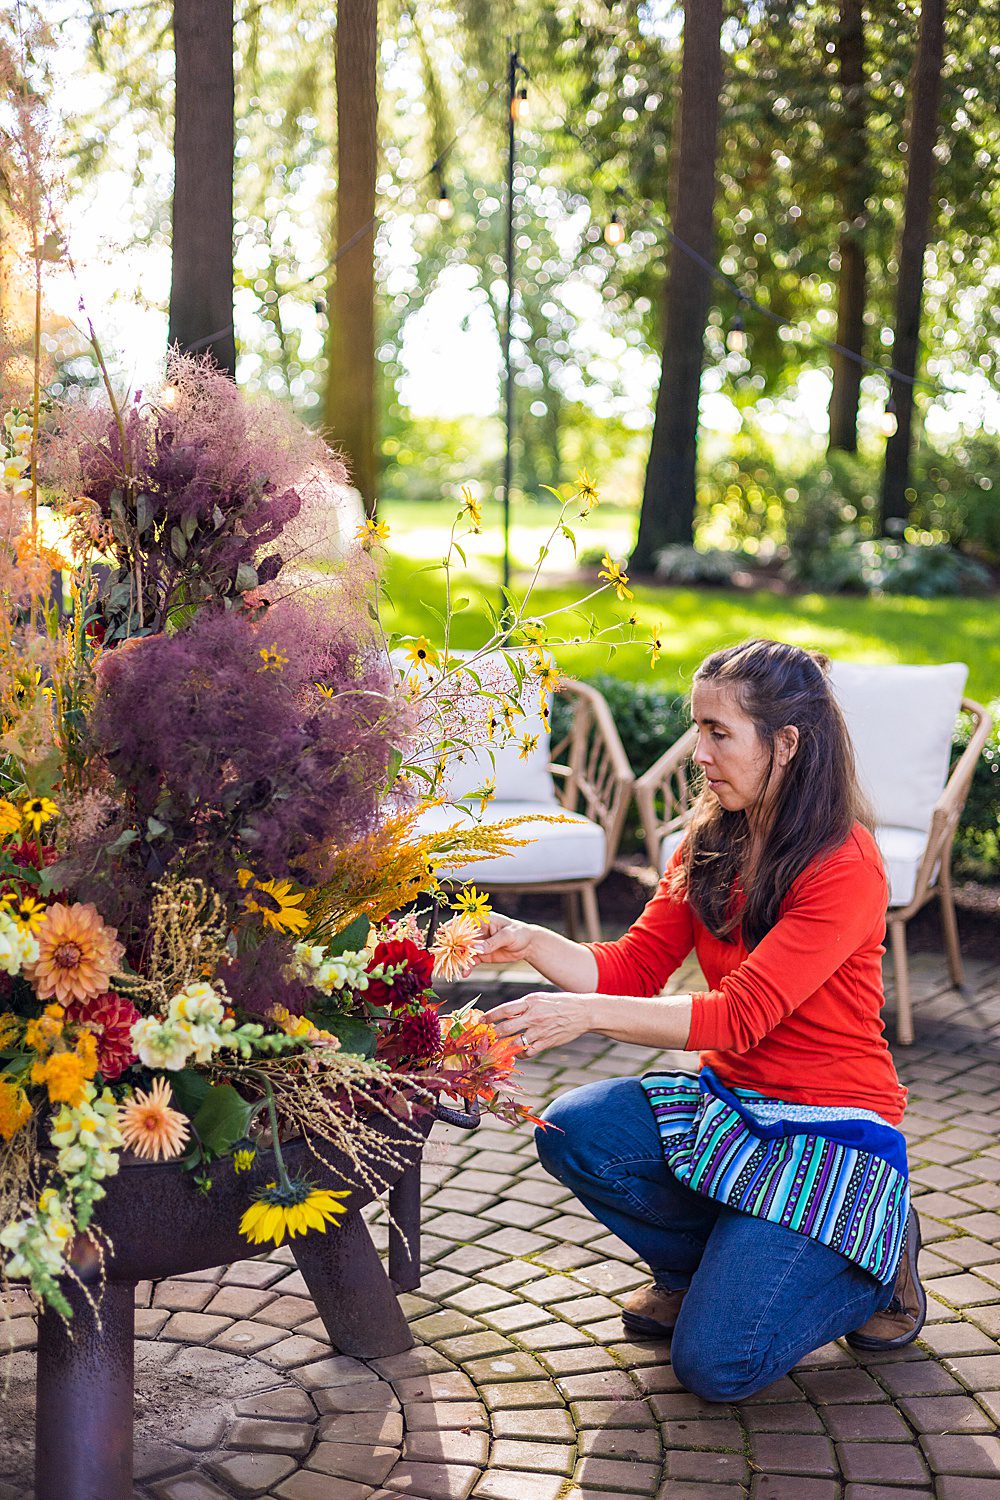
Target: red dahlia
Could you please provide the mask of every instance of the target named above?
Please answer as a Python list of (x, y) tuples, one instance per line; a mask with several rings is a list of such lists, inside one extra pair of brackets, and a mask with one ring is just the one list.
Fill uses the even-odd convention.
[(136, 1058), (131, 1039), (131, 1028), (141, 1015), (130, 1002), (113, 992), (107, 992), (94, 998), (74, 1001), (66, 1008), (66, 1020), (75, 1022), (94, 1034), (97, 1047), (98, 1067), (106, 1082), (115, 1081)]
[(430, 1062), (441, 1055), (443, 1044), (442, 1029), (436, 1008), (431, 1006), (413, 1015), (406, 1015), (391, 1024), (381, 1037), (377, 1051), (379, 1058), (394, 1067)]
[(376, 946), (369, 964), (369, 972), (380, 965), (397, 967), (402, 964), (406, 966), (391, 982), (371, 977), (364, 999), (376, 1006), (387, 1006), (394, 1010), (402, 1009), (420, 997), (430, 985), (433, 971), (433, 957), (428, 951), (409, 939), (397, 939), (379, 942)]

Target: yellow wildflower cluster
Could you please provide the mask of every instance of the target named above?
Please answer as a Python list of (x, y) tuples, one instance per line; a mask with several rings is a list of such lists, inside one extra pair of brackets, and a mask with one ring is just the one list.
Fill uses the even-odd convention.
[(32, 1107), (23, 1089), (13, 1080), (3, 1077), (0, 1081), (0, 1135), (7, 1142), (25, 1124), (32, 1114)]
[(46, 1085), (51, 1104), (66, 1104), (77, 1109), (84, 1101), (86, 1086), (98, 1070), (97, 1038), (89, 1031), (81, 1031), (73, 1047), (65, 1045), (64, 1023), (65, 1013), (61, 1005), (52, 1004), (47, 1006), (41, 1016), (26, 1023), (24, 1040), (27, 1047), (37, 1054), (30, 1074), (32, 1083)]

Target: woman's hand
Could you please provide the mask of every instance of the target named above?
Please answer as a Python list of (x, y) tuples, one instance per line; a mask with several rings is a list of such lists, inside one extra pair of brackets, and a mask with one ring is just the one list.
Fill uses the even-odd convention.
[(518, 961), (531, 961), (530, 950), (536, 929), (531, 925), (492, 911), (485, 920), (480, 934), (478, 951), (474, 963), (496, 963)]
[(524, 1055), (530, 1056), (553, 1047), (568, 1043), (592, 1029), (594, 1004), (598, 999), (597, 995), (552, 991), (530, 993), (516, 1000), (509, 1001), (489, 1011), (488, 1018), (500, 1037), (519, 1036), (523, 1039)]

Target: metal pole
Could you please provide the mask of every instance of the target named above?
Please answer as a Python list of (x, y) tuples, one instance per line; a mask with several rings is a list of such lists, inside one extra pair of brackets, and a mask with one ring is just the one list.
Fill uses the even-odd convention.
[(515, 270), (514, 213), (515, 133), (517, 86), (520, 64), (518, 48), (515, 44), (509, 55), (508, 80), (508, 130), (506, 252), (506, 268), (507, 284), (505, 318), (503, 327), (502, 348), (505, 376), (505, 412), (506, 442), (503, 481), (503, 552), (501, 612), (507, 607), (506, 591), (510, 583), (510, 555), (509, 544), (511, 488), (513, 472), (514, 397), (514, 375), (511, 358), (511, 342)]

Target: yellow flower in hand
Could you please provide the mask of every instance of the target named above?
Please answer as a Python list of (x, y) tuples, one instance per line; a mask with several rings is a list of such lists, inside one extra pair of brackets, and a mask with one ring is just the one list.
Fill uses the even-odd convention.
[(463, 888), (452, 904), (452, 909), (484, 922), (489, 916), (491, 908), (487, 894), (477, 890), (475, 886), (471, 885)]

